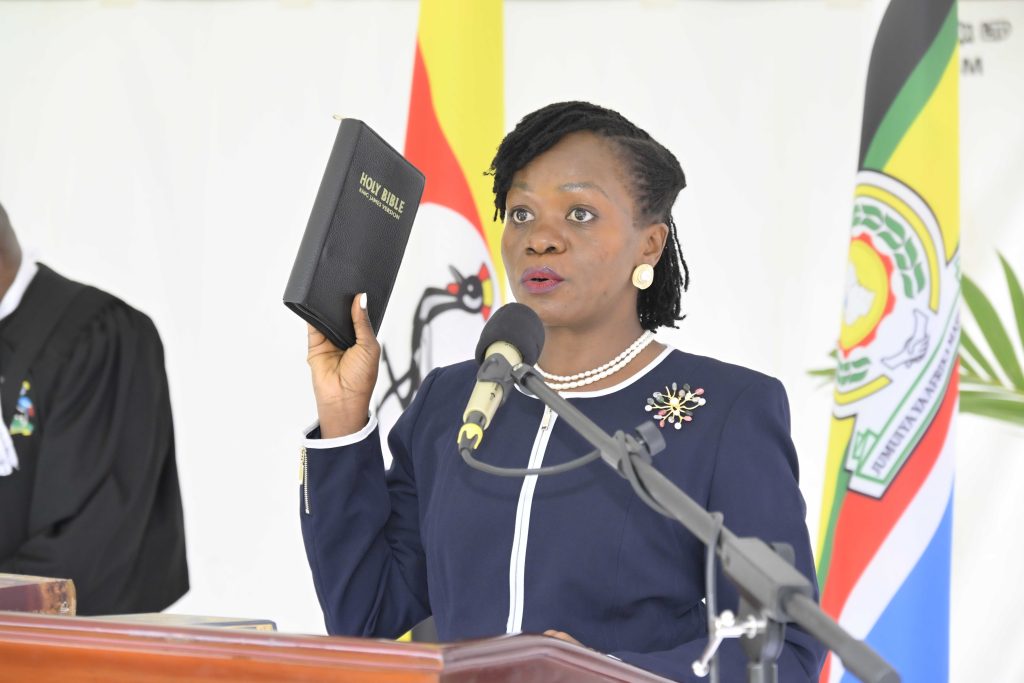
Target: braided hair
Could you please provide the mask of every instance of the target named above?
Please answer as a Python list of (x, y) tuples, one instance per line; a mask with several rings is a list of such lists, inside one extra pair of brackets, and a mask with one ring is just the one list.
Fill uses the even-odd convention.
[(571, 133), (581, 131), (592, 132), (612, 142), (627, 164), (637, 215), (633, 219), (638, 226), (663, 221), (670, 230), (662, 255), (655, 267), (653, 284), (647, 289), (639, 291), (637, 310), (642, 329), (653, 330), (661, 326), (677, 327), (675, 323), (685, 317), (680, 315), (682, 294), (689, 286), (689, 271), (681, 250), (671, 211), (678, 194), (685, 186), (685, 176), (676, 157), (647, 133), (615, 111), (585, 102), (572, 101), (552, 104), (526, 115), (502, 141), (488, 171), (494, 177), (495, 218), (505, 219), (506, 200), (514, 174)]

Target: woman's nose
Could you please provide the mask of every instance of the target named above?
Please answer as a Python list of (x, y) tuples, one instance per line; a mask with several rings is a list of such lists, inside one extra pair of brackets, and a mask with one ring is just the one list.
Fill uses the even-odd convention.
[(559, 253), (565, 249), (564, 238), (556, 228), (545, 221), (535, 221), (528, 229), (526, 244), (526, 253), (537, 254)]

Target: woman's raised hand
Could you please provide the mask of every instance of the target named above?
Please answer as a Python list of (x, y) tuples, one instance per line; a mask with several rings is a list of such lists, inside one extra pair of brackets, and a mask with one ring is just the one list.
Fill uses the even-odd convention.
[(359, 305), (366, 294), (354, 297), (351, 311), (356, 337), (356, 344), (343, 352), (311, 325), (308, 326), (308, 344), (307, 361), (311, 369), (314, 392), (320, 424), (321, 438), (330, 438), (356, 433), (367, 424), (371, 397), (377, 378), (380, 354), (380, 347), (365, 309)]

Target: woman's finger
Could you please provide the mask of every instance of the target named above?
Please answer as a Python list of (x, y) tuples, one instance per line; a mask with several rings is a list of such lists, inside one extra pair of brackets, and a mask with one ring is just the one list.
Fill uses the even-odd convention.
[(351, 312), (356, 338), (357, 344), (363, 345), (377, 341), (368, 315), (367, 304), (367, 293), (361, 293), (354, 297)]

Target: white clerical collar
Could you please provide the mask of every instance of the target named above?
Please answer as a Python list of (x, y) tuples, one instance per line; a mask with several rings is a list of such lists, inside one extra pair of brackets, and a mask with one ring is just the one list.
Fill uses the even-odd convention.
[(38, 271), (38, 265), (36, 257), (27, 251), (23, 250), (22, 260), (13, 282), (0, 300), (0, 321), (15, 311), (20, 304), (27, 289)]

